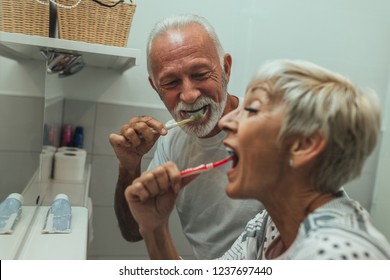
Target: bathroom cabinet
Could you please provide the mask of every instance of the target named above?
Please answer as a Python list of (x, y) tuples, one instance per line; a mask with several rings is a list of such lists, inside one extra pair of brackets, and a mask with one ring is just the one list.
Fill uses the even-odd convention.
[[(35, 179), (40, 171), (39, 166), (36, 173), (26, 187), (25, 195), (28, 201), (35, 201), (35, 198), (40, 197), (39, 202), (35, 205), (30, 204), (23, 206), (23, 216), (17, 225), (13, 234), (8, 236), (0, 235), (1, 259), (81, 259), (86, 258), (87, 247), (89, 214), (87, 209), (91, 164), (86, 165), (85, 180), (80, 183), (67, 183), (51, 180), (44, 182)], [(116, 47), (51, 38), (4, 32), (0, 32), (0, 56), (17, 62), (32, 61), (42, 62), (42, 66), (47, 62), (41, 51), (49, 51), (62, 52), (81, 55), (85, 66), (91, 69), (99, 69), (99, 71), (113, 71), (120, 75), (137, 64), (140, 52), (138, 49)], [(68, 195), (71, 203), (74, 216), (72, 220), (72, 234), (49, 234), (43, 235), (39, 232), (43, 226), (42, 222), (53, 199), (57, 193), (64, 193)], [(50, 93), (46, 92), (51, 89), (46, 85), (44, 95), (45, 103), (50, 102)], [(43, 75), (42, 81), (35, 81), (39, 83), (48, 83), (48, 75)], [(101, 78), (93, 83), (104, 82)], [(9, 176), (9, 174), (0, 174), (0, 176)], [(55, 251), (48, 249), (58, 247)], [(65, 77), (59, 85), (66, 81)]]

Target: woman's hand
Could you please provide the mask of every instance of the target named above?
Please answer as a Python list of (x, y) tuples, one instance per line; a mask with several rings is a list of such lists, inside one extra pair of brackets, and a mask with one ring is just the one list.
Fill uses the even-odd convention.
[(163, 165), (158, 167), (151, 171), (145, 172), (138, 178), (134, 180), (132, 184), (125, 189), (125, 196), (130, 209), (140, 228), (140, 233), (145, 232), (150, 232), (163, 225), (167, 225), (171, 213), (175, 204), (177, 194), (181, 188), (181, 181), (180, 172), (176, 165), (172, 162), (168, 162)]

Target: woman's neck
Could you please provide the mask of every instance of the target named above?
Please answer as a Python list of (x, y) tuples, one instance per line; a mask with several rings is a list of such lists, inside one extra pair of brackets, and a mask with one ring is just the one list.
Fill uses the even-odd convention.
[(279, 231), (282, 245), (279, 245), (278, 249), (283, 248), (282, 252), (277, 252), (282, 253), (292, 245), (297, 235), (300, 225), (308, 215), (335, 197), (334, 195), (327, 193), (321, 193), (312, 191), (307, 193), (301, 193), (300, 195), (294, 194), (287, 196), (277, 198), (271, 203), (269, 202), (263, 203), (278, 230)]

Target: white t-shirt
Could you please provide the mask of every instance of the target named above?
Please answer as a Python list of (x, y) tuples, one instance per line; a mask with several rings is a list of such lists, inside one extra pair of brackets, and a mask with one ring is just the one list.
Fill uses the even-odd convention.
[[(318, 260), (328, 260), (333, 259), (337, 260), (380, 259), (390, 259), (390, 245), (386, 239), (370, 222), (368, 213), (358, 202), (348, 198), (345, 194), (325, 204), (307, 216), (300, 226), (297, 236), (291, 246), (283, 253), (275, 259)], [(229, 250), (220, 258), (233, 260), (242, 259), (266, 259), (267, 250), (275, 239), (279, 238), (279, 233), (275, 225), (265, 209), (249, 222), (245, 230), (235, 242), (230, 250)]]
[[(263, 209), (261, 203), (255, 200), (237, 200), (229, 198), (225, 191), (228, 181), (226, 173), (231, 167), (231, 163), (224, 165), (201, 174), (180, 192), (176, 201), (176, 205), (184, 233), (193, 248), (194, 254), (197, 259), (213, 259), (220, 256), (229, 249), (237, 237), (241, 234), (249, 220)], [(180, 127), (169, 130), (167, 135), (159, 138), (156, 151), (148, 169), (154, 168), (169, 160), (177, 164), (179, 171), (205, 163), (213, 162), (226, 158), (228, 154), (223, 142), (226, 135), (223, 131), (211, 138), (200, 138), (188, 135)]]

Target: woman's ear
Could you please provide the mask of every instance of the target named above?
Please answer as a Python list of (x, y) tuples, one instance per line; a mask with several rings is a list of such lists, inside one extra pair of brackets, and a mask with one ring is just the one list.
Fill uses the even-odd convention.
[(310, 136), (301, 136), (297, 137), (291, 146), (290, 151), (290, 164), (296, 167), (300, 166), (304, 166), (309, 163), (315, 160), (319, 155), (325, 148), (327, 144), (327, 140), (323, 134), (319, 132), (317, 132)]

